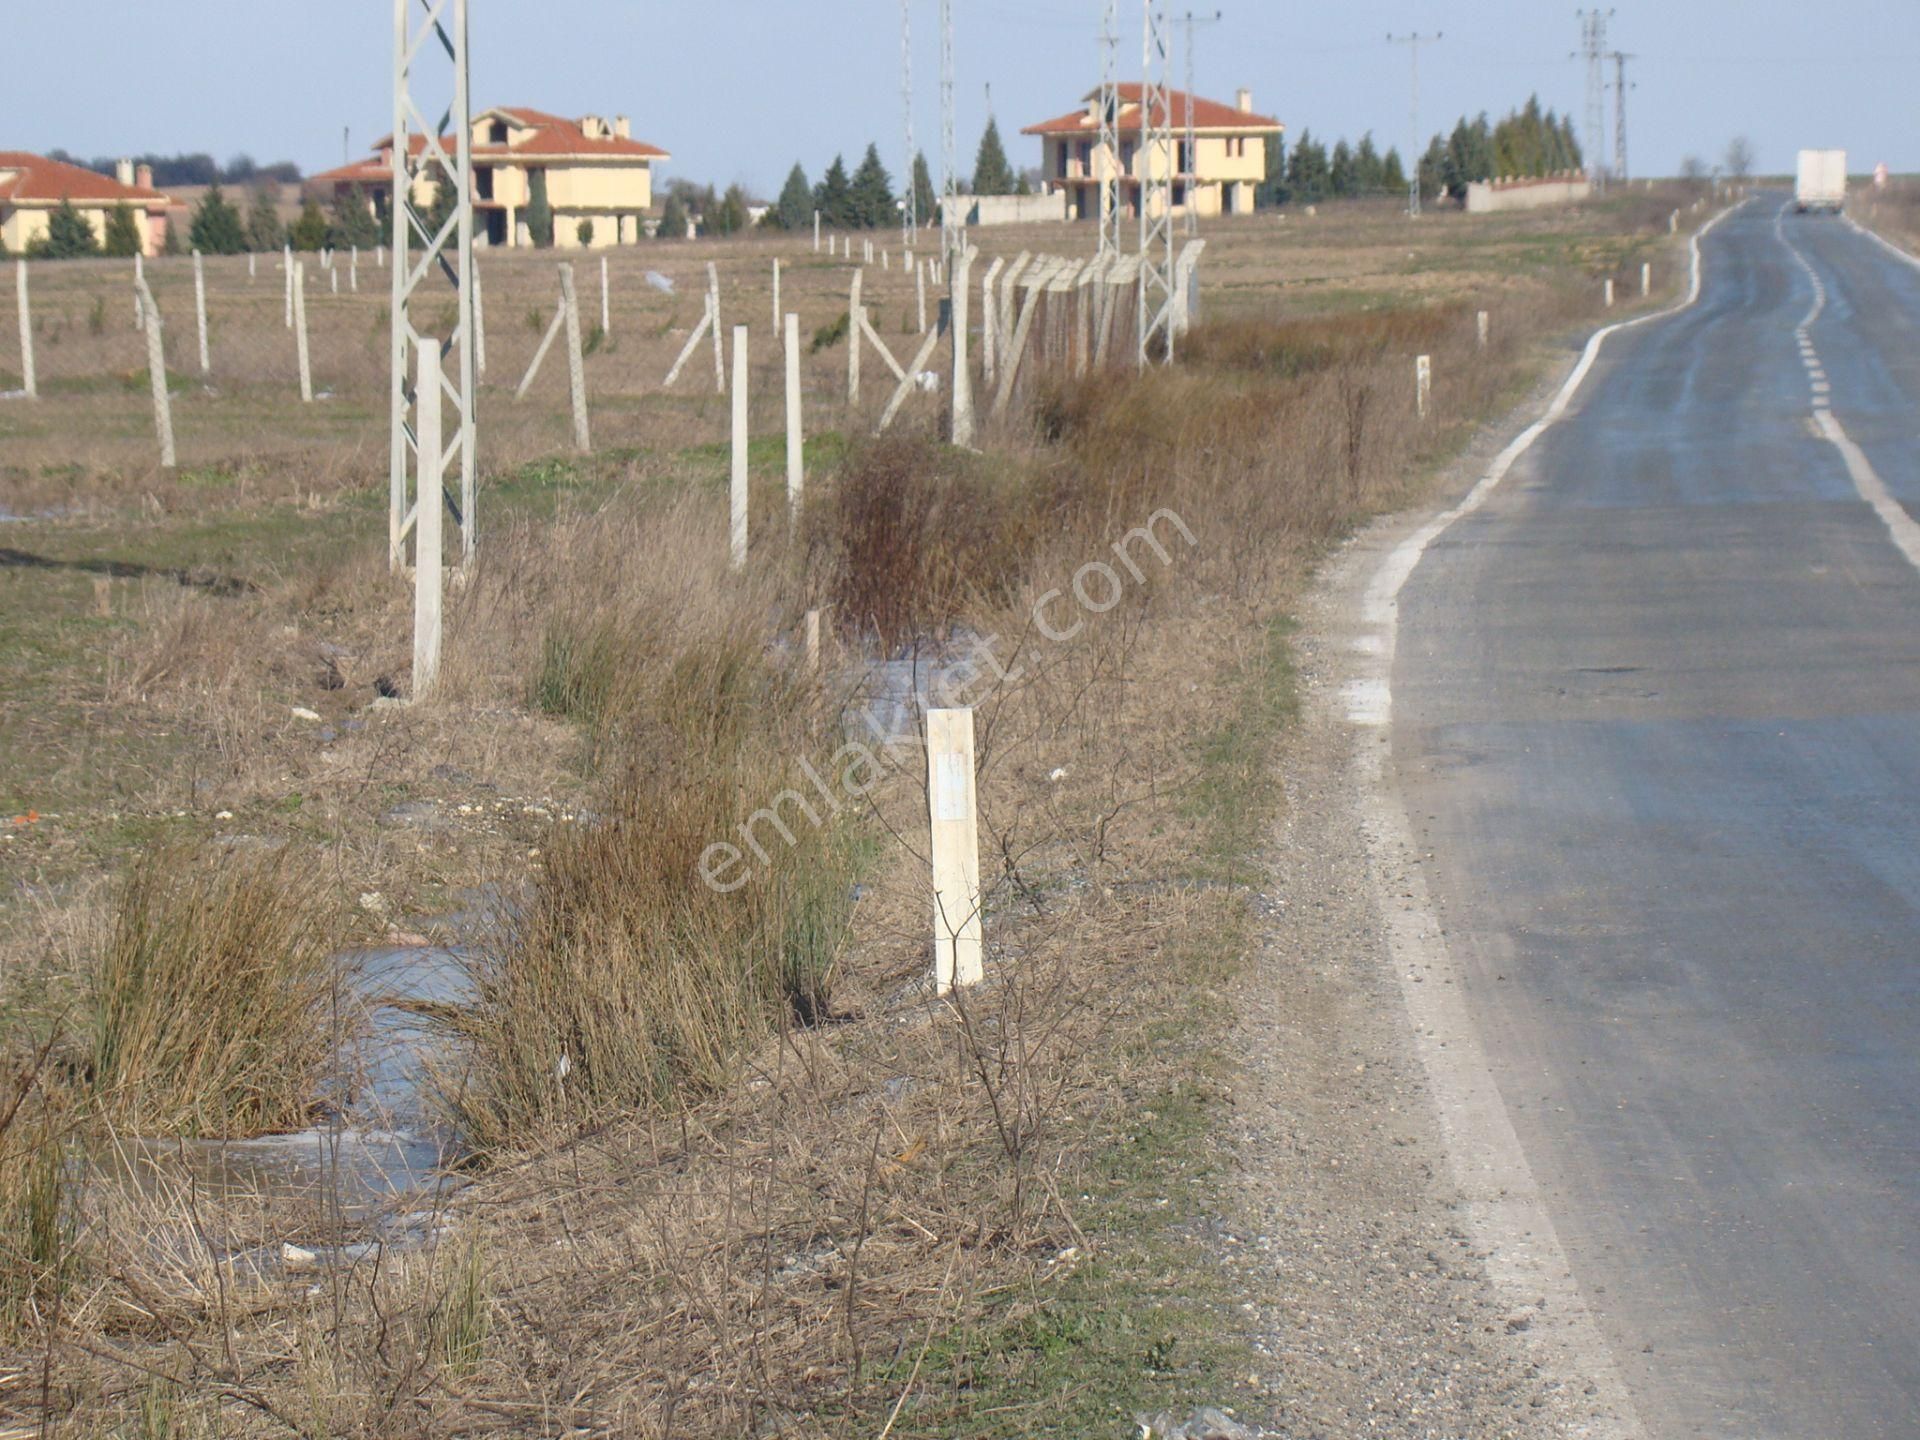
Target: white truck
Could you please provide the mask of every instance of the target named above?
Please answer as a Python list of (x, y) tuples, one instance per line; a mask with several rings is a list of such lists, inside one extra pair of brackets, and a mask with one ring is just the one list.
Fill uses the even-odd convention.
[(1795, 204), (1798, 212), (1822, 211), (1839, 213), (1844, 207), (1847, 175), (1846, 151), (1834, 149), (1803, 149), (1798, 152), (1795, 192)]

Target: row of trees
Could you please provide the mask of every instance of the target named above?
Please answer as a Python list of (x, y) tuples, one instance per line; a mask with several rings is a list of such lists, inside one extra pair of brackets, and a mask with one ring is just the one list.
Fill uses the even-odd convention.
[[(324, 249), (371, 248), (384, 240), (384, 231), (358, 187), (338, 198), (329, 213), (308, 198), (293, 225), (282, 224), (274, 189), (256, 188), (244, 215), (216, 184), (209, 187), (189, 217), (187, 247), (212, 256), (276, 251), (289, 244), (296, 250), (311, 252)], [(50, 212), (48, 230), (27, 247), (29, 258), (131, 257), (141, 252), (141, 238), (134, 211), (125, 205), (107, 210), (101, 231), (68, 201)], [(441, 188), (426, 223), (437, 226), (451, 207), (451, 191)], [(176, 228), (168, 226), (165, 253), (180, 253), (183, 248)], [(547, 243), (551, 243), (551, 219), (549, 214)]]
[[(870, 144), (857, 170), (849, 176), (842, 156), (837, 155), (818, 184), (810, 183), (803, 165), (795, 162), (776, 201), (760, 222), (771, 229), (798, 230), (810, 227), (816, 210), (825, 226), (839, 230), (887, 228), (899, 223), (901, 195), (896, 195), (893, 179), (882, 163), (877, 145)], [(995, 121), (990, 118), (977, 150), (972, 179), (961, 178), (957, 188), (966, 193), (982, 195), (1031, 194), (1029, 177), (1011, 168)], [(910, 183), (916, 217), (923, 225), (936, 217), (938, 196), (924, 152), (914, 154)]]
[[(251, 185), (268, 183), (293, 184), (301, 180), (300, 168), (291, 160), (262, 165), (245, 153), (235, 155), (222, 166), (206, 153), (169, 155), (148, 154), (134, 157), (134, 163), (151, 166), (155, 187), (161, 188), (218, 184)], [(56, 147), (48, 153), (48, 158), (82, 167), (110, 177), (116, 173), (116, 160), (110, 157), (80, 158)]]
[(1340, 138), (1330, 151), (1304, 128), (1289, 152), (1277, 137), (1269, 142), (1267, 178), (1259, 190), (1256, 203), (1265, 206), (1293, 203), (1314, 203), (1331, 198), (1350, 198), (1405, 193), (1407, 181), (1399, 151), (1390, 147), (1382, 156), (1369, 132), (1356, 145)]
[(1443, 194), (1463, 202), (1468, 183), (1504, 176), (1540, 176), (1581, 170), (1584, 158), (1570, 117), (1558, 117), (1551, 109), (1542, 110), (1537, 96), (1530, 96), (1525, 105), (1492, 124), (1484, 111), (1471, 122), (1462, 116), (1449, 137), (1434, 136), (1419, 165), (1423, 197)]

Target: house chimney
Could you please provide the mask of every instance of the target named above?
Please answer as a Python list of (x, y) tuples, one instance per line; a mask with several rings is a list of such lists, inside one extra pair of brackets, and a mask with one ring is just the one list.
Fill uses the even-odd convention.
[(151, 164), (141, 163), (135, 168), (135, 182), (138, 187), (146, 189), (153, 189), (153, 172)]
[(1240, 113), (1251, 114), (1253, 109), (1251, 89), (1242, 86), (1237, 92), (1237, 108)]
[(630, 118), (625, 115), (617, 115), (614, 120), (614, 133), (617, 138), (623, 140), (631, 140), (631, 129)]
[(134, 182), (134, 170), (133, 161), (128, 158), (121, 158), (116, 162), (115, 177), (117, 182), (124, 186), (131, 186)]

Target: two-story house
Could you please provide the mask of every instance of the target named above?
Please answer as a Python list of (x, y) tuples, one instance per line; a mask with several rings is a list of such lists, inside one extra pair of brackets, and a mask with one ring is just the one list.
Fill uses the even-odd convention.
[[(553, 244), (567, 249), (581, 245), (583, 224), (591, 229), (587, 243), (595, 248), (632, 243), (644, 237), (643, 218), (653, 203), (652, 167), (671, 158), (664, 149), (632, 139), (628, 117), (584, 116), (574, 120), (523, 107), (496, 107), (473, 116), (471, 138), (476, 244), (496, 246), (524, 246), (533, 243), (529, 220), (536, 186), (544, 186), (553, 221)], [(307, 183), (307, 192), (327, 200), (358, 188), (379, 216), (387, 216), (392, 186), (393, 140), (387, 135), (368, 159), (314, 176)], [(430, 170), (416, 179), (413, 200), (418, 207), (431, 203), (433, 181)], [(414, 156), (425, 151), (425, 136), (413, 136), (410, 143)], [(454, 145), (450, 137), (443, 142), (450, 156)]]
[[(1191, 207), (1200, 216), (1251, 213), (1257, 187), (1266, 176), (1267, 146), (1278, 141), (1284, 129), (1277, 119), (1253, 113), (1251, 91), (1242, 88), (1233, 106), (1170, 89), (1172, 154), (1153, 157), (1152, 177), (1171, 174), (1171, 205), (1177, 215)], [(1142, 133), (1159, 127), (1163, 117), (1157, 114), (1143, 127), (1142, 85), (1134, 83), (1117, 86), (1116, 130), (1120, 151), (1115, 157), (1101, 143), (1100, 89), (1089, 92), (1079, 110), (1024, 128), (1022, 133), (1042, 139), (1044, 181), (1049, 190), (1065, 191), (1069, 218), (1092, 219), (1098, 215), (1104, 182), (1118, 171), (1120, 202), (1129, 214), (1139, 214), (1143, 179), (1148, 173)], [(1188, 147), (1189, 109), (1193, 136), (1192, 152)]]
[(145, 256), (158, 256), (164, 247), (168, 223), (169, 197), (153, 187), (151, 166), (123, 159), (117, 163), (115, 176), (109, 177), (86, 168), (24, 152), (0, 151), (0, 240), (12, 255), (25, 254), (33, 243), (46, 235), (50, 216), (62, 203), (69, 203), (91, 225), (96, 241), (103, 239), (111, 212), (124, 207), (131, 215)]

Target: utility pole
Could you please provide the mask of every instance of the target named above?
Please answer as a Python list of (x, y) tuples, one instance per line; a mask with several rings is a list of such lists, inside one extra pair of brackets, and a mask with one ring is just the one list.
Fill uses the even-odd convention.
[(1100, 128), (1096, 162), (1103, 152), (1105, 169), (1100, 176), (1097, 217), (1099, 224), (1098, 254), (1103, 257), (1122, 254), (1122, 189), (1118, 119), (1117, 53), (1119, 38), (1116, 29), (1118, 18), (1118, 0), (1105, 0), (1103, 28), (1100, 39), (1102, 51), (1102, 77), (1100, 99)]
[(902, 214), (904, 243), (910, 250), (917, 230), (917, 199), (915, 181), (915, 153), (913, 115), (911, 12), (912, 0), (901, 0), (902, 37), (901, 41), (902, 91), (904, 134), (904, 174), (906, 178)]
[(1425, 150), (1420, 141), (1419, 102), (1419, 52), (1422, 45), (1435, 43), (1443, 38), (1443, 31), (1424, 36), (1416, 32), (1403, 36), (1387, 35), (1388, 44), (1402, 44), (1408, 46), (1411, 63), (1410, 128), (1410, 155), (1408, 216), (1416, 219), (1421, 213), (1420, 163)]
[(1583, 10), (1575, 12), (1581, 22), (1582, 43), (1577, 57), (1585, 60), (1587, 68), (1587, 96), (1584, 140), (1589, 178), (1596, 194), (1604, 192), (1606, 178), (1605, 151), (1605, 62), (1607, 55), (1607, 23), (1614, 10)]
[(1634, 87), (1627, 82), (1625, 70), (1626, 62), (1638, 57), (1629, 53), (1614, 51), (1608, 56), (1615, 63), (1615, 109), (1614, 178), (1623, 185), (1628, 181), (1627, 108), (1627, 92)]
[(1175, 166), (1170, 98), (1167, 82), (1168, 52), (1165, 16), (1153, 0), (1143, 0), (1143, 77), (1140, 106), (1141, 149), (1138, 338), (1138, 363), (1142, 369), (1149, 363), (1154, 337), (1162, 337), (1163, 361), (1172, 362), (1174, 300), (1172, 197), (1172, 176)]
[(1188, 236), (1197, 232), (1195, 181), (1197, 174), (1197, 146), (1194, 107), (1195, 85), (1195, 30), (1197, 26), (1222, 22), (1223, 14), (1218, 10), (1210, 17), (1197, 17), (1191, 10), (1183, 16), (1181, 22), (1185, 28), (1184, 53), (1186, 93), (1185, 164), (1175, 168), (1185, 177), (1185, 229)]
[[(476, 544), (475, 373), (472, 238), (472, 184), (468, 49), (469, 0), (392, 0), (393, 25), (391, 214), (389, 559), (392, 570), (402, 569), (407, 535), (426, 506), (450, 505), (461, 532), (463, 557), (470, 560)], [(442, 463), (422, 467), (413, 361), (416, 350), (429, 345), (457, 359), (444, 394), (456, 438)], [(430, 173), (454, 188), (454, 203), (446, 220), (436, 231), (414, 206), (415, 183)], [(445, 302), (424, 294), (442, 276), (456, 299), (448, 335), (423, 334), (414, 321), (434, 326)], [(458, 475), (458, 496), (443, 493), (437, 480)], [(409, 494), (415, 476), (432, 483), (432, 493)], [(446, 64), (428, 65), (442, 51)], [(451, 135), (455, 144), (450, 155), (444, 140)]]
[(952, 0), (941, 0), (942, 181), (942, 264), (950, 265), (961, 240), (961, 229), (954, 199), (958, 195), (956, 150), (954, 85), (955, 78)]

